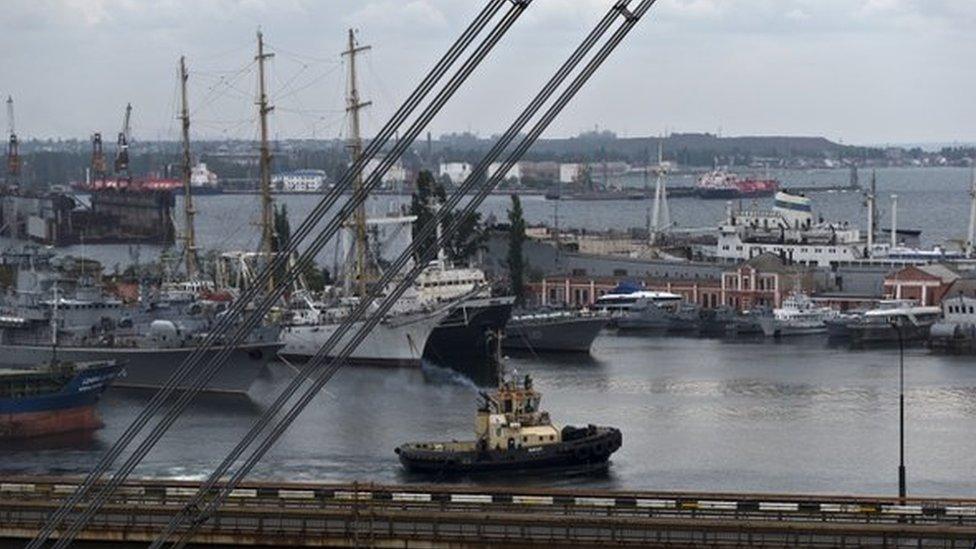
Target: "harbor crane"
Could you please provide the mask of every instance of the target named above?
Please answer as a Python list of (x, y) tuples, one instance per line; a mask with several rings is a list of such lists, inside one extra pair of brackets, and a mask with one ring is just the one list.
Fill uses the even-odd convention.
[(7, 102), (7, 116), (9, 132), (9, 138), (7, 150), (7, 183), (14, 185), (18, 183), (20, 171), (19, 143), (15, 128), (14, 109), (14, 104), (12, 96), (8, 96)]
[(107, 171), (105, 158), (103, 150), (103, 144), (101, 132), (95, 132), (92, 136), (92, 150), (90, 172), (90, 182), (104, 180)]
[(116, 156), (114, 166), (116, 174), (124, 174), (125, 179), (129, 179), (129, 153), (128, 151), (130, 139), (130, 121), (132, 108), (130, 102), (126, 107), (121, 129), (118, 135)]

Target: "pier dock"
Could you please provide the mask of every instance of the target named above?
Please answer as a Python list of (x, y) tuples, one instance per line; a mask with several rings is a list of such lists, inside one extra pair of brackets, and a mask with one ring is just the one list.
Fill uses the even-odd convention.
[[(264, 546), (371, 547), (578, 546), (740, 547), (744, 546), (839, 547), (911, 547), (970, 548), (976, 540), (976, 500), (806, 495), (604, 491), (482, 486), (283, 483), (252, 482), (235, 489), (228, 501), (193, 537), (193, 546)], [(196, 482), (159, 480), (134, 480), (125, 483), (77, 537), (79, 545), (124, 546), (149, 543), (175, 512), (179, 513), (196, 490)], [(37, 532), (45, 519), (74, 490), (79, 479), (18, 477), (0, 479), (0, 547), (20, 546)]]

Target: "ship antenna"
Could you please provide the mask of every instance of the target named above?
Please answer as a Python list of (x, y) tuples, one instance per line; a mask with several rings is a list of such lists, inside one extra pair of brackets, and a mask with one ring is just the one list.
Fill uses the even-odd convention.
[(55, 281), (53, 288), (53, 306), (51, 318), (51, 333), (52, 355), (51, 362), (53, 366), (57, 361), (58, 329), (58, 314), (59, 290), (57, 281)]

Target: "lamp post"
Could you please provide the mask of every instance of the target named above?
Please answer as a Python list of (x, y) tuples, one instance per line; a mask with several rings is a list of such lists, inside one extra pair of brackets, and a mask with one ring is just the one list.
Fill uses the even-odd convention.
[(905, 457), (905, 427), (904, 423), (905, 411), (904, 376), (904, 341), (903, 337), (902, 326), (898, 319), (892, 319), (891, 324), (892, 328), (896, 330), (898, 336), (899, 352), (899, 458), (899, 466), (898, 470), (899, 486), (899, 496), (903, 504), (906, 497), (906, 480)]

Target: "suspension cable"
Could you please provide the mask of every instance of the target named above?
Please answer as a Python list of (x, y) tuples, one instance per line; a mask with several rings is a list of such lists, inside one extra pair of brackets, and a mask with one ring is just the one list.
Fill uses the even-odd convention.
[[(223, 335), (243, 312), (274, 272), (280, 269), (301, 243), (348, 188), (356, 175), (387, 143), (433, 88), (505, 4), (505, 0), (490, 0), (473, 21), (365, 149), (361, 157), (354, 162), (341, 179), (321, 200), (301, 225), (285, 251), (279, 254), (258, 275), (258, 282), (246, 290), (200, 344), (171, 375), (142, 412), (113, 446), (102, 458), (75, 493), (56, 511), (28, 547), (39, 548), (61, 522), (87, 494), (119, 455), (164, 403), (176, 388), (195, 368), (205, 352), (216, 343), (225, 343), (224, 350), (236, 343), (222, 341)], [(239, 328), (234, 334), (233, 341), (241, 340), (249, 332)]]
[[(521, 15), (530, 0), (512, 0), (513, 6), (501, 21), (452, 78), (418, 120), (412, 124), (406, 136), (398, 140), (393, 152), (386, 156), (370, 177), (370, 183), (358, 190), (317, 237), (315, 251), (307, 250), (298, 265), (286, 270), (287, 280), (279, 280), (273, 290), (251, 314), (238, 331), (246, 334), (257, 325), (305, 265), (312, 260), (319, 249), (342, 227), (343, 223), (366, 198), (369, 192), (378, 185), (385, 173), (420, 133), (454, 93), (488, 54)], [(163, 418), (89, 505), (84, 510), (62, 538), (69, 541), (104, 503), (112, 492), (132, 471), (171, 426), (194, 397), (214, 376), (233, 350), (234, 342), (221, 348), (219, 352), (197, 375), (191, 388), (182, 392)], [(66, 547), (60, 540), (53, 547)], [(253, 284), (260, 287), (263, 282), (257, 281)]]
[[(655, 0), (644, 0), (637, 10), (631, 12), (626, 9), (626, 1), (618, 2), (613, 11), (625, 16), (625, 22), (533, 129), (509, 156), (501, 169), (496, 172), (437, 241), (435, 245), (427, 248), (422, 258), (384, 301), (379, 310), (359, 330), (353, 340), (347, 343), (340, 355), (333, 360), (325, 370), (320, 370), (312, 387), (308, 389), (232, 478), (222, 486), (216, 497), (197, 516), (179, 515), (174, 521), (184, 518), (192, 519), (192, 527), (182, 535), (176, 547), (182, 547), (196, 529), (212, 515), (233, 489), (253, 467), (307, 404), (342, 365), (348, 356), (410, 285), (436, 251), (459, 226), (466, 214), (475, 211), (484, 199), (579, 90), (649, 8), (654, 4)], [(480, 179), (492, 159), (487, 156), (452, 198), (423, 229), (433, 229), (425, 232), (399, 257), (394, 269), (387, 270), (386, 282), (392, 280), (393, 274), (402, 267), (424, 240), (450, 210)], [(324, 358), (330, 344), (342, 337), (337, 331), (298, 377), (302, 380), (316, 369), (317, 362)], [(202, 497), (209, 493), (226, 468), (219, 473), (215, 472), (196, 497)], [(153, 547), (160, 547), (168, 535), (170, 527), (154, 542)], [(375, 299), (384, 282), (382, 279), (370, 295), (370, 300)], [(228, 456), (223, 465), (230, 466), (240, 454)], [(362, 303), (356, 312), (361, 313), (368, 307), (369, 303)], [(351, 317), (343, 325), (346, 329), (356, 321)], [(265, 425), (264, 418), (273, 417), (272, 413), (263, 415), (261, 426)], [(515, 130), (525, 126), (523, 121)], [(261, 427), (255, 426), (259, 433)]]

